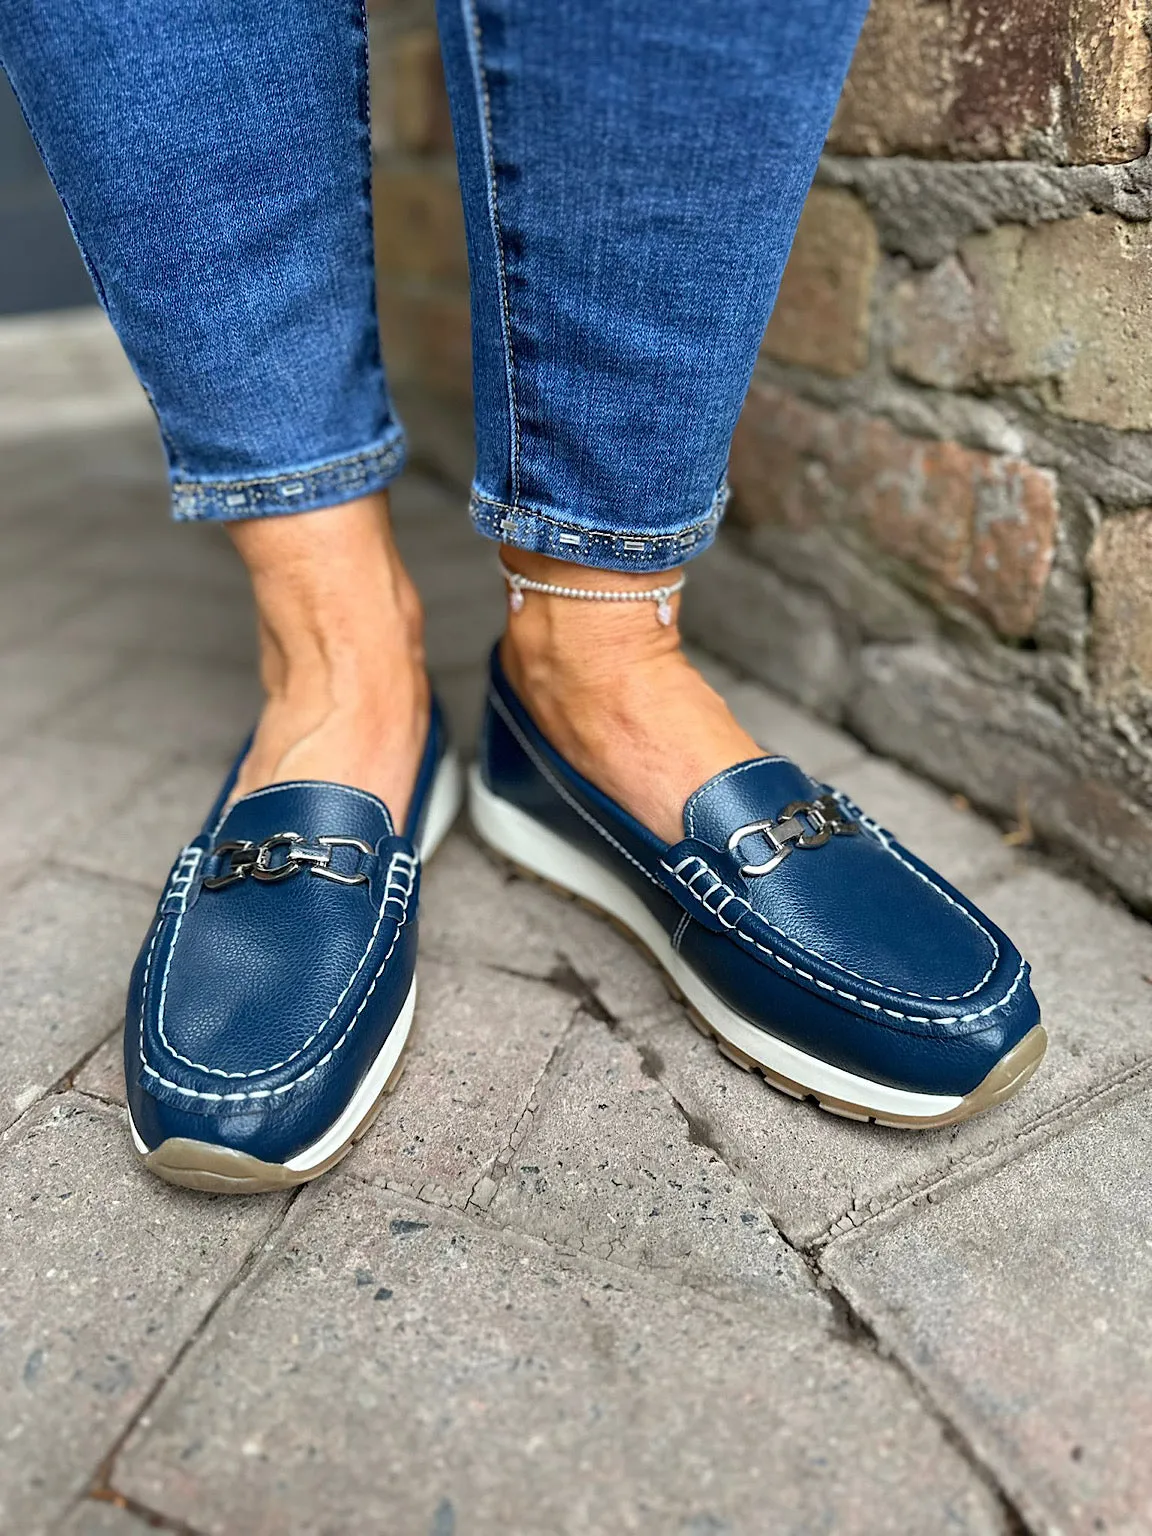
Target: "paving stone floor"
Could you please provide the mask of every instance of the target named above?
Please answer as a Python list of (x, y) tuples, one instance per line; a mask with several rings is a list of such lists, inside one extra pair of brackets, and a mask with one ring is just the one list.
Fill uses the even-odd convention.
[[(1030, 953), (1053, 1044), (1043, 1071), (1018, 1100), (961, 1128), (915, 1135), (842, 1122), (772, 1092), (697, 1036), (652, 969), (608, 926), (493, 867), (461, 824), (428, 871), (422, 910), (422, 994), (407, 1072), (373, 1132), (333, 1176), (290, 1197), (212, 1198), (162, 1187), (136, 1166), (125, 1131), (118, 1041), (125, 977), (170, 858), (206, 805), (254, 710), (250, 618), (237, 565), (215, 530), (168, 526), (155, 438), (112, 362), (86, 412), (58, 375), (30, 381), (0, 452), (0, 1210), (0, 1532), (140, 1536), (147, 1532), (423, 1536), (824, 1533), (1147, 1533), (1152, 1522), (1152, 929), (1006, 843), (994, 827), (757, 686), (715, 673), (755, 732), (844, 787), (989, 908)], [(457, 496), (413, 475), (395, 496), (402, 536), (429, 600), (433, 664), (464, 743), (475, 726), (483, 653), (501, 618), (490, 553), (468, 530)]]

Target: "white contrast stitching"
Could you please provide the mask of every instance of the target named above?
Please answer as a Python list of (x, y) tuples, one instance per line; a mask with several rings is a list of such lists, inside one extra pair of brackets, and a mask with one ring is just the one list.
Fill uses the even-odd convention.
[(372, 995), (394, 949), (404, 925), (399, 922), (388, 949), (365, 995), (345, 1030), (325, 1055), (299, 1076), (273, 1090), (254, 1090), (228, 1094), (217, 1094), (190, 1089), (166, 1079), (148, 1064), (143, 1054), (143, 1014), (142, 1021), (140, 1058), (145, 1072), (161, 1084), (186, 1097), (222, 1102), (246, 1101), (284, 1095), (312, 1076), (334, 1056), (351, 1034)]
[(505, 353), (505, 380), (509, 414), (510, 482), (512, 502), (518, 502), (520, 489), (520, 431), (515, 356), (512, 336), (513, 328), (507, 279), (504, 235), (500, 212), (496, 170), (491, 102), (484, 59), (482, 31), (475, 0), (463, 0), (462, 9), (468, 14), (461, 18), (470, 34), (469, 59), (474, 73), (473, 88), (478, 94), (476, 104), (481, 117), (480, 130), (485, 160), (489, 222), (495, 250), (497, 281), (501, 310), (501, 330)]
[[(367, 946), (346, 985), (324, 1021), (300, 1047), (275, 1064), (241, 1072), (226, 1071), (201, 1063), (181, 1054), (168, 1039), (164, 1025), (168, 980), (184, 914), (181, 912), (173, 932), (163, 975), (157, 1013), (157, 1027), (160, 1040), (169, 1054), (185, 1065), (203, 1073), (228, 1080), (244, 1080), (270, 1074), (289, 1064), (309, 1049), (332, 1021), (359, 977), (376, 941), (385, 915), (391, 915), (399, 928), (404, 924), (418, 860), (400, 849), (393, 853), (388, 869), (383, 900)], [(148, 975), (156, 942), (154, 938), (146, 967), (144, 1000), (146, 1004)], [(390, 902), (400, 905), (400, 916), (385, 913)], [(400, 895), (393, 894), (393, 885), (400, 887)], [(403, 881), (397, 880), (398, 870), (403, 876)]]
[[(983, 1017), (1007, 1003), (1018, 987), (1026, 969), (1025, 963), (1022, 958), (1014, 981), (1004, 997), (982, 1010), (968, 1014), (936, 1017), (914, 1015), (891, 1009), (862, 998), (851, 992), (832, 986), (807, 972), (778, 954), (774, 950), (745, 934), (737, 927), (733, 929), (736, 936), (772, 957), (791, 971), (821, 988), (876, 1012), (883, 1012), (891, 1017), (915, 1023), (946, 1024), (965, 1022)], [(512, 717), (501, 699), (493, 688), (490, 693), (491, 702), (533, 762), (566, 802), (590, 825), (621, 853), (643, 874), (662, 890), (666, 888), (588, 813), (563, 787), (534, 750)], [(688, 882), (662, 859), (660, 864), (678, 879), (682, 885), (688, 886)], [(869, 982), (883, 990), (896, 993), (901, 990), (878, 982)], [(805, 949), (805, 953), (812, 954), (824, 963), (836, 965), (836, 962), (827, 960), (816, 952)], [(729, 775), (754, 765), (750, 763), (729, 771)], [(995, 942), (978, 923), (976, 925), (996, 948)], [(952, 1000), (947, 998), (936, 999), (926, 997), (922, 1000), (936, 1000), (943, 1001)], [(885, 843), (886, 851), (895, 852)], [(697, 893), (692, 891), (697, 900), (701, 900)], [(994, 963), (988, 975), (996, 968)], [(864, 976), (857, 979), (868, 981)], [(744, 900), (737, 897), (733, 894), (735, 900)], [(779, 761), (787, 761), (787, 759), (775, 759)], [(920, 994), (901, 994), (916, 996)], [(900, 858), (901, 863), (907, 862)], [(781, 930), (773, 929), (775, 933)], [(756, 761), (763, 762), (764, 758)], [(772, 924), (765, 924), (771, 928)], [(847, 969), (843, 967), (836, 967), (840, 969)], [(925, 881), (931, 885), (931, 881)], [(941, 891), (941, 895), (947, 895)]]
[[(737, 924), (724, 924), (733, 930), (737, 937), (768, 955), (798, 976), (824, 990), (878, 1013), (882, 1012), (891, 1017), (913, 1023), (948, 1024), (971, 1021), (982, 1017), (1007, 1003), (1017, 988), (1025, 970), (1025, 962), (1021, 960), (1019, 968), (1012, 985), (1002, 998), (982, 1010), (966, 1014), (943, 1016), (924, 1016), (911, 1014), (889, 1008), (861, 997), (854, 993), (837, 987), (813, 975), (787, 959), (765, 944), (740, 930)], [(695, 896), (703, 904), (707, 904), (692, 887), (690, 880), (685, 878), (681, 871), (687, 863), (699, 860), (702, 865), (705, 861), (694, 855), (687, 858), (674, 868), (665, 861), (661, 860), (661, 866), (671, 874)], [(746, 908), (747, 914), (760, 921), (765, 922), (743, 899), (733, 895), (732, 899), (738, 901)], [(889, 992), (899, 992), (899, 989), (876, 982), (869, 983)], [(698, 870), (692, 879), (697, 878), (702, 871)], [(712, 886), (707, 894), (717, 887)], [(716, 911), (710, 907), (708, 911)], [(802, 950), (805, 946), (798, 945)], [(708, 868), (708, 873), (714, 873)]]
[(189, 895), (205, 853), (203, 849), (189, 844), (182, 851), (160, 903), (162, 911), (170, 899), (175, 898), (180, 905), (175, 909), (182, 915), (186, 910)]
[[(238, 807), (258, 798), (288, 789), (315, 789), (317, 781), (306, 780), (277, 783), (249, 793), (222, 809), (211, 833), (213, 839), (219, 834), (229, 814)], [(345, 793), (361, 799), (383, 814), (387, 828), (387, 835), (394, 836), (396, 831), (385, 803), (372, 794), (345, 785), (332, 785)]]
[[(683, 885), (727, 927), (738, 926), (723, 918), (722, 911), (728, 900), (738, 901), (750, 915), (788, 943), (817, 960), (865, 983), (898, 995), (936, 1002), (960, 1001), (977, 993), (992, 975), (1000, 959), (1000, 949), (994, 938), (977, 923), (976, 925), (989, 941), (994, 953), (994, 960), (977, 984), (963, 993), (950, 995), (922, 994), (868, 977), (808, 947), (770, 922), (744, 899), (739, 897), (717, 877), (716, 873), (700, 855), (688, 855), (674, 868), (662, 860), (660, 865)], [(716, 882), (701, 896), (693, 884), (705, 872)], [(729, 895), (716, 907), (708, 907), (707, 898), (717, 889), (724, 889)], [(690, 862), (700, 865), (691, 877), (686, 878), (682, 872)], [(886, 851), (905, 864), (895, 849), (878, 837)], [(920, 873), (909, 865), (913, 873)], [(949, 900), (947, 893), (940, 891)]]
[(685, 908), (675, 930), (671, 940), (673, 949), (678, 952), (683, 936), (685, 930), (691, 918), (690, 912)]
[(538, 769), (562, 798), (591, 826), (615, 848), (642, 874), (661, 891), (666, 891), (664, 885), (647, 869), (580, 805), (563, 786), (535, 751), (495, 691), (490, 690), (490, 699), (494, 707), (504, 720), (522, 747)]
[[(735, 902), (749, 912), (753, 911), (748, 902), (734, 893), (731, 888), (722, 881), (700, 855), (688, 855), (674, 869), (662, 859), (660, 866), (675, 876), (680, 883), (684, 884), (701, 903), (727, 928), (735, 928), (740, 919), (731, 921), (723, 916), (723, 909), (731, 902)], [(702, 896), (695, 889), (695, 882), (703, 873), (712, 877), (714, 882)], [(707, 898), (718, 888), (726, 893), (723, 900), (716, 907), (708, 907)], [(682, 872), (692, 862), (699, 866), (693, 875), (686, 879)]]
[[(930, 878), (906, 860), (895, 845), (895, 838), (872, 818), (859, 811), (858, 819), (896, 860), (959, 911), (981, 934), (991, 947), (993, 957), (990, 965), (978, 983), (962, 993), (942, 996), (905, 991), (902, 995), (922, 998), (927, 1001), (959, 1001), (978, 992), (994, 972), (1002, 955), (995, 937), (962, 903), (958, 902)], [(843, 791), (833, 790), (833, 797), (851, 813), (851, 803)], [(902, 991), (897, 988), (887, 988), (892, 991)], [(857, 977), (868, 982), (868, 977)]]
[(943, 1024), (966, 1023), (983, 1017), (1007, 1004), (1022, 980), (1026, 969), (1025, 961), (1021, 961), (1013, 983), (1003, 997), (981, 1010), (966, 1014), (939, 1016), (922, 1016), (891, 1009), (859, 997), (848, 991), (834, 987), (796, 966), (765, 945), (736, 929), (737, 937), (768, 954), (799, 976), (813, 983), (821, 989), (857, 1003), (861, 1006), (903, 1021), (924, 1024)]
[(688, 835), (692, 837), (696, 836), (694, 819), (697, 800), (700, 795), (733, 777), (750, 769), (769, 763), (788, 763), (789, 759), (781, 755), (762, 757), (737, 765), (710, 780), (691, 795), (685, 805), (686, 824)]
[[(764, 925), (787, 942), (817, 960), (861, 981), (898, 995), (933, 1002), (961, 1001), (978, 993), (994, 973), (1002, 955), (997, 940), (966, 908), (904, 858), (894, 845), (894, 839), (871, 818), (851, 808), (843, 792), (833, 791), (833, 797), (871, 832), (890, 855), (955, 908), (973, 925), (989, 945), (993, 959), (977, 983), (959, 994), (925, 994), (879, 981), (863, 974), (807, 946), (782, 930), (759, 913), (754, 914)], [(673, 873), (685, 884), (679, 872), (687, 861), (682, 862)], [(738, 772), (754, 764), (745, 764), (730, 772)], [(691, 833), (691, 812), (689, 812), (689, 829)], [(710, 873), (715, 873), (701, 860)]]

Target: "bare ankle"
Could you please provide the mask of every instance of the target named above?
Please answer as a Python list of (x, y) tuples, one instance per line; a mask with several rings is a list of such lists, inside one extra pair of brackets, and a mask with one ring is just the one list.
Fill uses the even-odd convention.
[[(523, 605), (511, 612), (500, 655), (509, 679), (544, 734), (574, 767), (655, 833), (671, 843), (682, 835), (681, 812), (688, 795), (709, 777), (736, 762), (760, 754), (757, 745), (737, 723), (725, 703), (684, 656), (676, 623), (664, 627), (648, 602), (587, 601), (527, 591)], [(645, 591), (673, 580), (675, 575), (628, 577), (569, 566), (512, 551), (506, 558), (510, 570), (557, 585)]]
[(402, 815), (427, 727), (430, 699), (424, 664), (422, 610), (392, 539), (385, 496), (376, 496), (317, 512), (234, 524), (229, 531), (251, 577), (258, 618), (261, 673), (268, 699), (236, 789), (239, 795), (287, 777), (330, 779), (377, 792), (398, 816)]
[(380, 495), (311, 513), (235, 523), (230, 528), (234, 544), (248, 568), (257, 609), (263, 679), (270, 693), (304, 685), (338, 671), (351, 673), (372, 655), (423, 667), (423, 617), (419, 599), (392, 540), (386, 496)]
[[(517, 612), (510, 612), (500, 656), (514, 686), (528, 697), (561, 701), (586, 692), (608, 697), (639, 675), (677, 664), (681, 643), (677, 625), (678, 599), (671, 600), (672, 623), (656, 622), (656, 602), (585, 601), (531, 592)], [(593, 590), (642, 592), (676, 580), (677, 572), (635, 575), (582, 568), (545, 556), (516, 550), (504, 552), (507, 567), (535, 580)]]

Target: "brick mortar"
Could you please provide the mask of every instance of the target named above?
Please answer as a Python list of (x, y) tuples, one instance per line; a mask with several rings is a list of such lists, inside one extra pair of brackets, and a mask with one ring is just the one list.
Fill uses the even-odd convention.
[(1009, 222), (1033, 226), (1046, 222), (1076, 218), (1088, 212), (1110, 212), (1132, 222), (1152, 221), (1152, 154), (1118, 164), (1058, 166), (1021, 161), (939, 161), (904, 156), (882, 157), (823, 156), (817, 175), (817, 185), (847, 189), (860, 197), (874, 218), (882, 248), (890, 254), (907, 256), (916, 266), (931, 266), (953, 252), (965, 237)]
[[(739, 506), (715, 553), (694, 574), (685, 625), (701, 645), (851, 729), (868, 743), (1006, 820), (1024, 813), (1040, 839), (1068, 850), (1139, 909), (1152, 913), (1152, 684), (1145, 685), (1152, 647), (1127, 645), (1152, 589), (1125, 590), (1121, 554), (1130, 560), (1147, 526), (1138, 509), (1152, 507), (1152, 415), (1133, 381), (1134, 333), (1147, 326), (1132, 262), (1152, 261), (1152, 151), (1132, 160), (1152, 96), (1152, 58), (1124, 16), (1085, 0), (1050, 29), (1050, 0), (1030, 0), (1019, 36), (986, 27), (978, 0), (956, 0), (939, 35), (903, 0), (877, 0), (830, 145), (841, 150), (874, 139), (877, 153), (824, 155), (744, 418), (755, 436), (756, 389), (771, 389), (844, 425), (817, 425), (813, 470), (831, 485), (804, 488), (792, 448), (793, 507), (784, 509), (769, 425), (753, 503)], [(452, 173), (428, 0), (406, 0), (400, 11), (376, 9), (374, 75), (384, 87), (374, 133), (379, 169), (443, 186)], [(435, 429), (417, 449), (450, 476), (463, 472), (464, 456), (448, 449), (465, 399), (462, 286), (409, 269), (384, 280), (384, 312), (397, 380), (427, 397)], [(1099, 245), (1111, 267), (1099, 293), (1078, 275)], [(1084, 318), (1084, 290), (1107, 309), (1103, 328)], [(835, 447), (836, 436), (853, 438), (862, 464)], [(1129, 374), (1118, 379), (1109, 347), (1120, 348)], [(437, 401), (454, 406), (448, 427)]]
[[(881, 254), (868, 310), (869, 359), (860, 371), (800, 366), (761, 354), (755, 379), (846, 421), (884, 422), (909, 438), (1024, 461), (1054, 474), (1059, 512), (1051, 575), (1045, 584), (1030, 645), (1000, 641), (980, 619), (947, 603), (912, 571), (864, 544), (852, 526), (831, 531), (863, 564), (894, 610), (911, 602), (923, 623), (922, 633), (896, 638), (875, 632), (820, 570), (797, 565), (797, 548), (774, 522), (740, 530), (727, 531), (728, 546), (823, 601), (808, 609), (818, 630), (834, 628), (840, 661), (852, 679), (831, 706), (821, 697), (818, 707), (875, 746), (1004, 817), (1018, 808), (990, 782), (1007, 778), (1015, 750), (1023, 773), (1030, 754), (1053, 759), (1071, 799), (1077, 782), (1096, 781), (1125, 804), (1152, 843), (1152, 696), (1131, 691), (1124, 699), (1100, 697), (1092, 676), (1092, 590), (1088, 558), (1101, 525), (1152, 504), (1152, 433), (1054, 415), (1036, 388), (1021, 385), (936, 387), (897, 373), (891, 359), (893, 294), (902, 282), (955, 256), (970, 238), (1010, 224), (1028, 229), (1105, 213), (1137, 226), (1152, 219), (1152, 156), (1119, 165), (1058, 166), (996, 161), (970, 163), (832, 155), (824, 157), (817, 185), (856, 195), (875, 221)], [(988, 689), (1020, 698), (1016, 728), (986, 748), (1001, 761), (985, 775), (918, 738), (932, 735), (934, 721), (912, 709), (883, 712), (853, 700), (861, 675), (883, 664), (899, 689), (903, 646), (913, 645), (975, 699)], [(1028, 810), (1041, 837), (1067, 847), (1139, 909), (1152, 912), (1152, 880), (1106, 836), (1069, 837), (1070, 810), (1047, 816), (1042, 805)], [(744, 666), (748, 660), (722, 638), (716, 652)], [(769, 679), (788, 691), (786, 668)]]

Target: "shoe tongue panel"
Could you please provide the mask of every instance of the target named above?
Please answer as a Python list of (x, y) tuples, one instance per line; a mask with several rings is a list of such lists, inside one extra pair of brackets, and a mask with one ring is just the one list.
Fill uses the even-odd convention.
[(684, 807), (685, 834), (723, 850), (732, 832), (752, 822), (778, 817), (786, 806), (796, 800), (811, 800), (820, 793), (816, 784), (793, 763), (783, 757), (763, 757), (740, 764), (715, 775), (690, 796)]
[(318, 781), (297, 781), (256, 791), (233, 804), (216, 833), (213, 841), (244, 840), (259, 842), (283, 832), (295, 832), (306, 838), (328, 835), (358, 837), (374, 846), (383, 837), (393, 835), (393, 824), (385, 805), (376, 796), (343, 785)]
[[(208, 1063), (214, 1071), (235, 1075), (237, 1080), (219, 1079), (229, 1092), (270, 1071), (289, 1072), (296, 1057), (336, 1022), (343, 997), (352, 1008), (371, 977), (364, 964), (381, 922), (380, 906), (367, 885), (345, 886), (302, 872), (277, 883), (259, 883), (249, 878), (216, 890), (202, 889), (194, 903), (178, 920), (178, 965), (173, 968), (163, 999), (165, 1037), (185, 1061)], [(211, 842), (260, 841), (291, 831), (308, 840), (323, 835), (359, 838), (374, 848), (392, 832), (385, 805), (372, 795), (333, 783), (301, 781), (254, 792), (233, 805)]]
[[(834, 962), (849, 988), (862, 977), (912, 994), (963, 995), (996, 959), (993, 941), (945, 893), (874, 837), (862, 833), (834, 836), (820, 847), (793, 850), (771, 873), (746, 880), (747, 901), (776, 932), (812, 955)], [(791, 801), (816, 799), (822, 790), (786, 758), (761, 758), (725, 771), (703, 785), (686, 803), (684, 817), (687, 835), (722, 850), (737, 827), (779, 816)], [(933, 976), (935, 984), (925, 989), (924, 976)]]

